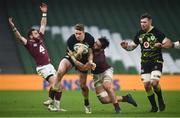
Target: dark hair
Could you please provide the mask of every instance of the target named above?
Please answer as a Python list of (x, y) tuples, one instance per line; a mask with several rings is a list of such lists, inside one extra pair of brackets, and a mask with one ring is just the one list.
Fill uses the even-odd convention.
[(152, 16), (148, 13), (143, 13), (140, 18), (141, 19), (148, 18), (150, 21), (152, 18)]
[(109, 41), (106, 37), (102, 37), (98, 39), (101, 43), (103, 49), (104, 49), (109, 46)]
[(37, 30), (33, 28), (32, 28), (30, 29), (29, 30), (27, 36), (29, 38), (31, 37), (29, 36), (33, 33), (31, 32)]
[(80, 31), (84, 31), (84, 25), (79, 23), (80, 24), (76, 24), (75, 27), (75, 29)]

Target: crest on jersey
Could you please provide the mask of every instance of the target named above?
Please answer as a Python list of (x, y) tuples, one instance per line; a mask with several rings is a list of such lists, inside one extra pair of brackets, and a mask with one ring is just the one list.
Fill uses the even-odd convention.
[(149, 46), (149, 42), (145, 41), (147, 42), (144, 42), (144, 46), (145, 48), (149, 48), (150, 44)]
[(151, 36), (150, 38), (153, 42), (155, 40), (155, 36)]

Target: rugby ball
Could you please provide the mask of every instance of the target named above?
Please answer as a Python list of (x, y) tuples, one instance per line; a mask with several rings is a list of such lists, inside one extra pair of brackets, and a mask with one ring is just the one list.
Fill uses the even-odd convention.
[(87, 54), (88, 52), (88, 48), (90, 47), (86, 45), (81, 43), (76, 43), (73, 48), (74, 48), (74, 51), (77, 52), (79, 48), (83, 45), (84, 49), (82, 54)]

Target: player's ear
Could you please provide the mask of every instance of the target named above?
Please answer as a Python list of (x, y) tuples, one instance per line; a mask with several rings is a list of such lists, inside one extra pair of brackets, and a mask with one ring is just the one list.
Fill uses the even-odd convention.
[(29, 36), (31, 40), (33, 37), (32, 35)]

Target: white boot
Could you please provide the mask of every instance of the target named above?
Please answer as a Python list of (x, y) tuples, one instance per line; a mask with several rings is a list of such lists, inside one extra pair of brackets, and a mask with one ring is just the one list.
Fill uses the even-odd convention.
[(85, 106), (84, 104), (85, 113), (87, 114), (91, 114), (92, 112), (90, 106), (91, 105)]
[(53, 103), (53, 100), (50, 98), (42, 103), (46, 106), (47, 106)]
[(48, 108), (49, 111), (57, 112), (60, 111), (67, 111), (67, 110), (60, 108), (60, 101), (56, 100), (54, 100), (52, 105), (49, 105)]

